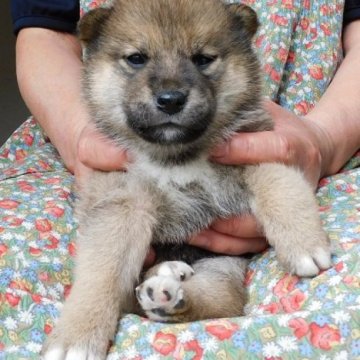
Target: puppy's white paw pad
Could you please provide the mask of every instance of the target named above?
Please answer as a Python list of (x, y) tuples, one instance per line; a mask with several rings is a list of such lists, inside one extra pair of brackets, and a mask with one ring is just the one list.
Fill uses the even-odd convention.
[(295, 265), (295, 274), (302, 277), (309, 277), (317, 275), (319, 273), (319, 269), (315, 262), (314, 261), (311, 256), (306, 255), (302, 255), (297, 258)]
[(65, 359), (65, 351), (62, 347), (58, 346), (59, 347), (53, 347), (47, 350), (41, 358), (41, 360), (61, 360)]
[(103, 358), (97, 355), (87, 348), (85, 347), (75, 346), (71, 347), (66, 351), (63, 347), (55, 346), (48, 349), (41, 358), (41, 360), (103, 360)]
[(71, 347), (68, 351), (65, 360), (86, 360), (95, 359), (91, 353), (89, 355), (88, 352), (86, 349)]
[(193, 274), (194, 276), (194, 272), (193, 268), (184, 262), (180, 261), (169, 261), (162, 263), (159, 267), (156, 273), (160, 276), (167, 276), (172, 277), (178, 280), (179, 281), (185, 281), (189, 279)]
[(327, 269), (331, 267), (331, 254), (329, 250), (327, 249), (322, 248), (318, 247), (319, 248), (316, 248), (313, 254), (312, 254), (315, 261), (319, 268), (323, 270)]

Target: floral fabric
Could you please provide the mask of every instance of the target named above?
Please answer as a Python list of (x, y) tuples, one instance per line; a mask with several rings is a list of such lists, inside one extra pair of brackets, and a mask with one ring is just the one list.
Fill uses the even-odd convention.
[[(176, 359), (360, 359), (360, 152), (341, 173), (322, 180), (317, 193), (321, 218), (331, 240), (334, 252), (332, 268), (311, 279), (301, 279), (283, 272), (275, 259), (273, 250), (269, 250), (254, 257), (250, 264), (245, 283), (249, 297), (245, 317), (202, 321), (173, 325), (157, 323), (129, 314), (120, 321), (117, 335), (107, 359), (142, 360)], [(34, 119), (28, 119), (0, 149), (0, 360), (38, 359), (42, 344), (53, 327), (65, 298), (70, 291), (76, 246), (74, 242), (76, 227), (73, 217), (73, 177), (65, 168), (59, 156)], [(262, 26), (254, 43), (263, 60), (266, 94), (299, 114), (304, 114), (314, 105), (329, 83), (341, 58), (340, 43), (343, 1), (272, 0), (262, 1), (246, 0), (259, 14)], [(82, 12), (86, 11), (106, 1), (82, 1)]]

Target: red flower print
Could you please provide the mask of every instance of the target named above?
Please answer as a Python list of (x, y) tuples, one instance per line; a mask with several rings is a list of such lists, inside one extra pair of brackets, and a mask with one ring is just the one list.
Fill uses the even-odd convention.
[(68, 199), (68, 198), (70, 194), (71, 193), (62, 189), (56, 189), (55, 191), (57, 194), (59, 198), (59, 199), (64, 200)]
[(265, 37), (264, 35), (260, 35), (256, 40), (255, 42), (255, 46), (258, 48), (260, 47)]
[(206, 331), (218, 338), (218, 339), (224, 341), (222, 340), (229, 339), (233, 334), (233, 333), (239, 329), (239, 326), (227, 320), (221, 319), (220, 320), (216, 320), (209, 323), (205, 326)]
[(48, 178), (50, 179), (46, 179), (44, 182), (47, 184), (59, 184), (61, 182), (60, 178)]
[(342, 261), (340, 262), (335, 265), (335, 269), (337, 272), (341, 272), (343, 270), (344, 266), (344, 262)]
[(294, 63), (296, 56), (294, 52), (295, 51), (289, 51), (288, 56), (288, 62), (290, 63)]
[(23, 221), (24, 220), (11, 215), (8, 216), (6, 216), (2, 219), (5, 221), (11, 226), (16, 227), (21, 225)]
[(308, 50), (313, 48), (314, 44), (313, 42), (309, 42), (305, 44), (305, 48), (308, 49)]
[(286, 9), (293, 9), (294, 6), (293, 1), (294, 0), (282, 0), (282, 3)]
[(270, 77), (273, 81), (278, 82), (281, 80), (281, 76), (279, 72), (274, 69), (270, 72)]
[(23, 139), (25, 143), (27, 146), (31, 146), (33, 144), (33, 140), (34, 140), (33, 136), (29, 134), (25, 134), (23, 137)]
[(267, 305), (262, 306), (263, 309), (268, 312), (272, 314), (280, 313), (278, 312), (282, 309), (281, 308), (280, 304), (273, 302)]
[(331, 209), (331, 206), (330, 205), (326, 205), (324, 206), (319, 206), (319, 211), (321, 212), (325, 212), (330, 209)]
[(40, 304), (39, 303), (41, 302), (42, 296), (38, 294), (32, 294), (31, 297), (34, 303)]
[(74, 257), (76, 254), (76, 247), (74, 243), (72, 241), (70, 244), (69, 242), (68, 248), (69, 254)]
[(5, 199), (0, 201), (0, 208), (7, 209), (15, 209), (20, 203), (16, 201), (8, 199)]
[(303, 75), (300, 73), (295, 72), (294, 74), (296, 83), (298, 84), (302, 82), (303, 80)]
[(39, 280), (45, 282), (49, 280), (49, 273), (47, 272), (40, 272), (38, 276)]
[(1, 157), (5, 158), (6, 159), (7, 159), (10, 152), (11, 151), (7, 148), (8, 149), (4, 149), (0, 156)]
[(330, 184), (330, 180), (328, 178), (324, 178), (320, 180), (319, 183), (319, 187), (323, 187)]
[(290, 320), (289, 323), (290, 328), (292, 328), (294, 332), (294, 335), (298, 338), (296, 339), (300, 339), (303, 337), (308, 333), (309, 329), (309, 327), (305, 320), (302, 318), (297, 318)]
[(44, 246), (48, 249), (56, 249), (58, 247), (59, 241), (56, 237), (52, 236), (50, 236), (46, 239), (48, 242), (49, 243)]
[(177, 340), (175, 335), (171, 334), (166, 334), (160, 331), (156, 334), (152, 345), (155, 350), (161, 354), (165, 356), (169, 355), (171, 353), (175, 350)]
[(7, 252), (8, 248), (5, 244), (0, 244), (0, 257), (2, 257)]
[(273, 292), (276, 296), (281, 297), (287, 294), (295, 289), (295, 285), (298, 283), (299, 279), (296, 277), (289, 274), (287, 275), (286, 275), (280, 280), (278, 282), (275, 286), (273, 290)]
[(59, 218), (63, 216), (64, 212), (65, 212), (63, 208), (61, 208), (58, 206), (50, 205), (46, 205), (45, 212), (52, 215), (57, 218)]
[(278, 57), (280, 61), (284, 62), (286, 61), (288, 56), (288, 52), (287, 49), (283, 48), (280, 48), (278, 52)]
[(331, 30), (329, 24), (325, 24), (323, 22), (320, 26), (320, 27), (326, 36), (330, 36), (331, 34)]
[(65, 299), (68, 297), (71, 291), (71, 285), (65, 285), (64, 290), (64, 295)]
[(196, 354), (195, 355), (192, 359), (193, 360), (201, 360), (203, 357), (203, 350), (200, 346), (197, 340), (193, 340), (186, 343), (185, 343), (184, 347), (186, 351), (192, 351)]
[(272, 14), (270, 17), (270, 20), (277, 25), (282, 26), (286, 26), (288, 24), (288, 20), (287, 18), (276, 14)]
[(48, 201), (45, 206), (45, 211), (49, 214), (50, 214), (56, 217), (57, 218), (59, 218), (64, 215), (65, 210), (57, 205), (55, 201)]
[(6, 293), (5, 296), (6, 300), (12, 307), (16, 307), (20, 301), (21, 298), (19, 296), (15, 296), (9, 293)]
[(48, 334), (46, 335), (50, 334), (53, 328), (51, 325), (47, 324), (44, 325), (44, 330), (45, 334)]
[(248, 270), (245, 276), (244, 285), (247, 286), (250, 284), (255, 274), (255, 271), (253, 270)]
[(20, 162), (24, 160), (23, 159), (27, 156), (27, 152), (25, 150), (21, 149), (17, 149), (15, 152), (15, 157), (16, 161)]
[(308, 112), (310, 107), (309, 104), (305, 101), (301, 101), (295, 105), (295, 110), (296, 108), (297, 112), (303, 115), (304, 115)]
[(48, 219), (39, 219), (35, 221), (35, 226), (38, 231), (43, 232), (47, 232), (51, 230), (52, 228), (52, 226)]
[(358, 278), (353, 276), (345, 276), (343, 280), (344, 283), (348, 285), (350, 285), (354, 283), (356, 284), (358, 280)]
[(320, 11), (323, 16), (329, 15), (331, 12), (330, 7), (327, 5), (325, 4), (320, 6)]
[(22, 180), (17, 182), (17, 186), (19, 186), (20, 190), (24, 192), (32, 192), (36, 189), (33, 186), (26, 181), (25, 181)]
[(302, 305), (305, 300), (305, 294), (299, 290), (295, 290), (293, 294), (290, 295), (280, 299), (280, 302), (283, 307), (284, 311), (288, 313), (292, 313), (300, 309)]
[(332, 346), (336, 345), (340, 340), (341, 336), (339, 330), (336, 328), (325, 325), (321, 327), (315, 323), (310, 323), (310, 329), (311, 335), (310, 340), (313, 345), (323, 350), (331, 350)]
[(50, 170), (51, 168), (51, 166), (46, 162), (42, 160), (40, 160), (39, 159), (38, 164), (42, 169), (46, 170)]
[(309, 26), (310, 23), (308, 18), (303, 18), (302, 20), (301, 18), (300, 24), (299, 24), (302, 30), (307, 30)]
[(316, 39), (318, 35), (317, 30), (317, 28), (313, 27), (310, 31), (312, 40), (315, 40)]
[(31, 255), (35, 256), (39, 256), (42, 252), (43, 251), (37, 248), (31, 247), (29, 247), (29, 251)]
[(309, 72), (310, 76), (317, 80), (319, 80), (323, 79), (324, 76), (323, 73), (321, 66), (317, 65), (312, 65), (311, 67), (310, 65)]

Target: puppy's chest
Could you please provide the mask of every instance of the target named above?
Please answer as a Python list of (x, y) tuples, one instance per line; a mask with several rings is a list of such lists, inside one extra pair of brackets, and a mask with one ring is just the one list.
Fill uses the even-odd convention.
[[(221, 184), (224, 180), (217, 170), (205, 159), (201, 159), (183, 165), (169, 166), (163, 166), (151, 162), (146, 159), (139, 160), (132, 169), (133, 174), (139, 179), (155, 184), (159, 191), (165, 195), (179, 206), (181, 206), (181, 202), (195, 201), (199, 198), (203, 199), (206, 198), (208, 203), (214, 206), (221, 200), (233, 195), (227, 194), (229, 189), (222, 188)], [(229, 176), (226, 182), (235, 182)]]
[(159, 208), (158, 217), (158, 226), (154, 235), (156, 241), (176, 241), (184, 239), (208, 226), (215, 218), (228, 216), (242, 213), (248, 210), (248, 193), (241, 180), (241, 169), (233, 169), (229, 167), (219, 168), (202, 159), (182, 166), (164, 167), (148, 162), (139, 163), (132, 169), (133, 175), (155, 185), (163, 199)]

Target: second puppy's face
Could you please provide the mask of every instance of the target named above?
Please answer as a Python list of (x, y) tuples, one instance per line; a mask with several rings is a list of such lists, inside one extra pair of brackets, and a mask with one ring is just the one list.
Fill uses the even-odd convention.
[(251, 38), (257, 27), (256, 15), (246, 7), (236, 5), (226, 6), (218, 0), (146, 0), (118, 0), (111, 9), (98, 9), (85, 16), (80, 26), (80, 36), (86, 47), (86, 58), (85, 95), (99, 125), (107, 135), (116, 139), (140, 139), (148, 143), (166, 146), (194, 144), (233, 129), (234, 119), (243, 108), (250, 108), (259, 98), (259, 78), (257, 61), (251, 49)]

